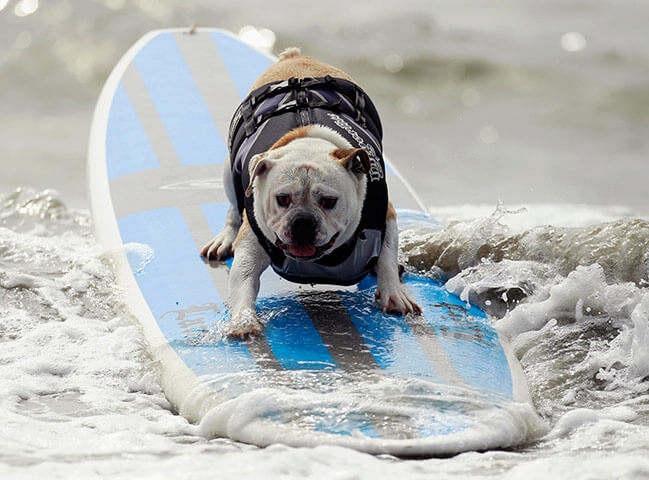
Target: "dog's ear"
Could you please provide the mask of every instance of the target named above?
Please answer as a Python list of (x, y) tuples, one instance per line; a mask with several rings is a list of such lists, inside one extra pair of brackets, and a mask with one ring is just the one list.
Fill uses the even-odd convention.
[(253, 184), (254, 180), (258, 177), (262, 177), (267, 174), (272, 167), (273, 166), (273, 162), (269, 160), (265, 153), (258, 154), (252, 157), (249, 167), (249, 183), (247, 188), (245, 192), (245, 197), (251, 197), (253, 189)]
[(337, 162), (345, 168), (358, 176), (362, 176), (369, 172), (371, 166), (371, 162), (367, 151), (361, 148), (341, 148), (333, 151), (331, 155), (334, 159)]

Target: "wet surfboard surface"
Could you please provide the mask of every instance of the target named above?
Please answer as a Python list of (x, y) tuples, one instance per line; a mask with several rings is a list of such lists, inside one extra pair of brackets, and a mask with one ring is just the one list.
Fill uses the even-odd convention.
[[(216, 29), (152, 31), (136, 43), (117, 64), (100, 95), (92, 125), (87, 166), (91, 207), (98, 239), (114, 253), (118, 282), (133, 313), (141, 323), (151, 351), (160, 366), (161, 385), (172, 404), (207, 436), (221, 436), (262, 446), (278, 442), (294, 446), (341, 445), (368, 452), (401, 455), (447, 455), (464, 451), (509, 447), (523, 442), (539, 427), (519, 364), (480, 308), (471, 307), (425, 275), (406, 274), (404, 278), (425, 314), (400, 317), (381, 313), (374, 300), (376, 280), (370, 275), (353, 287), (307, 286), (286, 282), (269, 269), (262, 275), (257, 311), (265, 324), (264, 334), (244, 341), (224, 339), (219, 328), (227, 319), (228, 264), (210, 268), (200, 260), (198, 250), (222, 228), (228, 205), (221, 179), (230, 118), (256, 78), (275, 60), (242, 42), (231, 33)], [(397, 209), (399, 225), (434, 228), (435, 223), (392, 165), (385, 163), (390, 199)]]

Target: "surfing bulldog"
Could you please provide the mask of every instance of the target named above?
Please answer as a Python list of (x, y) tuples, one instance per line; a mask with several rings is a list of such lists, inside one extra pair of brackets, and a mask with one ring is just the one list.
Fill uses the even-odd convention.
[(222, 261), (234, 254), (229, 280), (231, 320), (226, 329), (229, 336), (241, 338), (259, 333), (263, 327), (256, 313), (255, 302), (260, 286), (260, 275), (270, 265), (282, 277), (295, 282), (352, 285), (374, 270), (377, 277), (376, 297), (383, 311), (401, 315), (421, 312), (406, 286), (400, 282), (398, 260), (398, 234), (395, 209), (389, 204), (382, 151), (382, 129), (378, 113), (368, 96), (345, 72), (301, 54), (298, 48), (290, 48), (280, 55), (279, 61), (262, 74), (236, 112), (231, 122), (229, 136), (229, 166), (224, 167), (223, 184), (231, 204), (223, 230), (202, 249), (201, 255), (205, 262)]

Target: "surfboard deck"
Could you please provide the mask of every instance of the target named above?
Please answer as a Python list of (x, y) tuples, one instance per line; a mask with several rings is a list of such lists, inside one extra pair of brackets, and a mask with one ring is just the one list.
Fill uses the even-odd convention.
[[(230, 118), (252, 83), (275, 60), (220, 29), (200, 29), (192, 33), (180, 28), (149, 32), (129, 50), (113, 70), (99, 98), (92, 124), (88, 160), (88, 175), (91, 209), (98, 239), (115, 254), (118, 283), (125, 289), (126, 301), (142, 325), (153, 356), (159, 361), (162, 386), (172, 404), (207, 436), (222, 436), (262, 446), (281, 442), (292, 446), (343, 445), (367, 452), (400, 455), (445, 455), (471, 450), (508, 447), (525, 441), (539, 426), (519, 364), (482, 311), (467, 304), (424, 275), (406, 274), (405, 279), (425, 315), (400, 317), (381, 313), (374, 300), (376, 281), (371, 275), (353, 287), (305, 286), (284, 281), (269, 268), (262, 276), (257, 308), (265, 326), (264, 334), (244, 341), (225, 339), (219, 328), (227, 319), (227, 263), (212, 269), (199, 259), (200, 248), (222, 228), (228, 205), (221, 181)], [(411, 189), (388, 161), (385, 168), (391, 200), (397, 209), (400, 227), (436, 225)]]

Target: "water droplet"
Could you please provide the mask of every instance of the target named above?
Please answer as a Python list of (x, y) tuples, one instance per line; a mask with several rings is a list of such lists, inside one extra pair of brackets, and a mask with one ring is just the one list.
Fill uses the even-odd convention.
[(19, 17), (24, 17), (34, 13), (38, 9), (39, 5), (39, 0), (22, 0), (14, 7), (14, 14)]
[(270, 53), (272, 50), (276, 41), (276, 35), (272, 30), (265, 28), (261, 28), (259, 29), (250, 25), (248, 25), (241, 28), (239, 32), (239, 38), (244, 42), (257, 49)]
[(404, 62), (403, 58), (399, 55), (395, 54), (390, 54), (385, 57), (383, 61), (384, 68), (391, 73), (397, 73), (402, 70), (404, 66)]
[(560, 42), (562, 48), (569, 52), (576, 52), (582, 50), (587, 47), (587, 42), (583, 34), (576, 32), (569, 32), (562, 35)]

